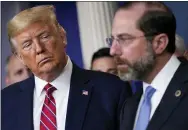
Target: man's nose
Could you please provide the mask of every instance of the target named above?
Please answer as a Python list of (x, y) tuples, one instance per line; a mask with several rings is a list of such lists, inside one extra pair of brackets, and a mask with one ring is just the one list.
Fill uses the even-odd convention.
[(110, 49), (110, 55), (114, 56), (121, 55), (121, 49), (116, 40), (114, 40)]
[(44, 46), (39, 40), (35, 40), (35, 49), (37, 54), (39, 54), (44, 51)]

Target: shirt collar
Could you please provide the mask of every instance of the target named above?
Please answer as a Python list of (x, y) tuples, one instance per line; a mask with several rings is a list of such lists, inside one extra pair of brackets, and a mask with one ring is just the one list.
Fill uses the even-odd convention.
[[(49, 83), (52, 85), (58, 90), (63, 91), (67, 91), (69, 90), (71, 77), (73, 65), (68, 55), (68, 58), (67, 63), (62, 72), (56, 79)], [(47, 81), (41, 79), (38, 77), (34, 76), (35, 78), (35, 83), (36, 95), (38, 98), (41, 94), (43, 90), (43, 89), (48, 82), (45, 82)]]
[(177, 58), (176, 56), (172, 55), (170, 59), (165, 65), (162, 69), (156, 76), (151, 83), (152, 84), (150, 84), (143, 82), (143, 92), (145, 93), (146, 88), (149, 86), (151, 86), (156, 89), (156, 91), (163, 93), (164, 93), (172, 78), (178, 68), (180, 64), (180, 62)]

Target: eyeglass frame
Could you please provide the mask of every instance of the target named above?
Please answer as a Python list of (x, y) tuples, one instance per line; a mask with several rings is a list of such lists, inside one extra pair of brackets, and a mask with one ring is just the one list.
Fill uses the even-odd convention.
[[(138, 38), (147, 37), (152, 37), (156, 35), (155, 33), (153, 34), (147, 34), (140, 36), (133, 36), (129, 38), (125, 38), (119, 39), (121, 38), (116, 38), (110, 37), (112, 38), (106, 38), (106, 42), (109, 47), (111, 47), (113, 42), (114, 42), (115, 39), (116, 40), (118, 44), (118, 45), (122, 45), (125, 44), (126, 41), (130, 40), (134, 40)], [(121, 44), (119, 40), (123, 40), (121, 42)], [(110, 43), (109, 40), (109, 39), (111, 39)], [(112, 40), (112, 39), (113, 39), (114, 40)]]

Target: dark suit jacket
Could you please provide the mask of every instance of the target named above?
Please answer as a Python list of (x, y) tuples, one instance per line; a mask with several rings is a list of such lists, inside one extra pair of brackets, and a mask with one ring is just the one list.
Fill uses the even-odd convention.
[(132, 93), (134, 94), (138, 91), (141, 91), (143, 89), (142, 85), (143, 87), (143, 82), (141, 81), (136, 81), (132, 80), (131, 82), (130, 80), (130, 85), (132, 89)]
[[(182, 62), (179, 67), (168, 86), (166, 91), (161, 101), (154, 114), (149, 123), (147, 130), (188, 130), (188, 66), (187, 62)], [(138, 92), (132, 97), (126, 101), (125, 102), (121, 113), (120, 120), (120, 130), (133, 130), (133, 127), (137, 110), (142, 93), (143, 89), (142, 91)], [(182, 93), (177, 94), (178, 89)]]
[(176, 57), (181, 61), (179, 62), (188, 62), (188, 61), (185, 57), (181, 56), (180, 57)]
[[(126, 83), (120, 80), (116, 76), (100, 72), (96, 72), (87, 70), (80, 69), (75, 65), (73, 65), (73, 72), (72, 72), (70, 89), (68, 105), (65, 130), (114, 130), (118, 129), (118, 121), (120, 113), (121, 108), (125, 99), (131, 95), (131, 90), (130, 86)], [(35, 84), (34, 81), (34, 76), (24, 81), (17, 83), (2, 90), (1, 107), (1, 126), (2, 130), (34, 130), (33, 123), (33, 92)], [(84, 90), (88, 91), (88, 95), (83, 95), (82, 92)]]

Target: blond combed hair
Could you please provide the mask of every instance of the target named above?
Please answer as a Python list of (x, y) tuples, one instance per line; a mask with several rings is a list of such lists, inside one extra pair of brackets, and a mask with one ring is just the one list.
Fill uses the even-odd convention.
[[(8, 37), (10, 41), (11, 42), (11, 37), (12, 38), (18, 34), (30, 25), (36, 22), (41, 22), (54, 24), (58, 29), (59, 23), (58, 24), (57, 19), (55, 13), (55, 9), (53, 5), (40, 5), (42, 6), (38, 6), (27, 9), (23, 11), (22, 11), (15, 16), (8, 22), (7, 27), (8, 33)], [(12, 42), (11, 44), (11, 48), (14, 53), (14, 48), (12, 44)]]

